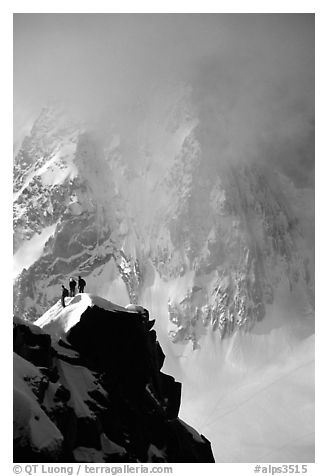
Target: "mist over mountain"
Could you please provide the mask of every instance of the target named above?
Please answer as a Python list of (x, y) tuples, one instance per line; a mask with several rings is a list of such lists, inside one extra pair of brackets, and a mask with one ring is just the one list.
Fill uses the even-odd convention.
[(16, 14), (14, 25), (15, 128), (14, 197), (14, 314), (33, 322), (59, 300), (60, 286), (71, 276), (83, 275), (89, 291), (124, 306), (130, 302), (145, 306), (156, 319), (156, 331), (167, 358), (164, 369), (183, 382), (181, 415), (211, 439), (216, 462), (313, 460), (314, 206), (314, 45), (313, 16), (276, 14), (124, 15)]
[[(185, 83), (192, 87), (194, 104), (205, 128), (210, 125), (213, 137), (221, 136), (220, 156), (224, 154), (223, 141), (229, 151), (228, 159), (253, 159), (259, 155), (262, 161), (270, 160), (284, 143), (299, 144), (299, 151), (280, 158), (295, 172), (301, 165), (294, 161), (305, 143), (311, 144), (314, 114), (314, 35), (312, 15), (255, 14), (191, 15), (162, 14), (120, 15), (47, 14), (27, 15), (16, 14), (14, 26), (14, 77), (16, 137), (19, 133), (19, 124), (25, 124), (33, 109), (37, 114), (49, 99), (60, 100), (81, 118), (94, 121), (102, 114), (122, 127), (121, 133), (129, 137), (154, 99), (160, 95), (163, 101), (172, 82)], [(307, 157), (307, 169), (313, 171), (313, 155), (311, 160)], [(261, 146), (270, 146), (271, 150), (259, 154)], [(308, 155), (303, 153), (303, 163)]]

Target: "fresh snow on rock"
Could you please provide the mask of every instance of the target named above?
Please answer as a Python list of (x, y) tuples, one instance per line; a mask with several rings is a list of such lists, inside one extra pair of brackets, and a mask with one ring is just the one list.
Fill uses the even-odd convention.
[(13, 273), (15, 278), (19, 275), (24, 268), (27, 269), (42, 255), (44, 249), (44, 245), (48, 240), (54, 233), (56, 228), (56, 223), (43, 229), (41, 233), (35, 233), (29, 240), (24, 242), (17, 252), (14, 254), (13, 261)]
[(96, 449), (81, 446), (76, 448), (74, 451), (74, 455), (77, 461), (95, 463), (106, 462), (105, 458), (112, 454), (124, 456), (126, 454), (126, 450), (121, 446), (109, 440), (103, 433), (101, 436), (101, 451), (97, 451)]
[(125, 310), (124, 308), (98, 296), (93, 295), (86, 293), (81, 293), (72, 298), (66, 298), (65, 302), (68, 304), (63, 308), (60, 301), (58, 302), (36, 321), (35, 325), (40, 327), (54, 338), (58, 340), (61, 337), (68, 332), (69, 328), (70, 329), (79, 322), (81, 315), (88, 307), (92, 307), (95, 305), (106, 310), (116, 311)]
[(86, 418), (91, 418), (95, 419), (97, 417), (91, 412), (87, 402), (91, 400), (89, 393), (97, 389), (99, 392), (103, 393), (104, 397), (107, 397), (106, 393), (96, 384), (95, 379), (90, 370), (82, 366), (72, 365), (64, 361), (60, 361), (58, 368), (60, 380), (65, 387), (70, 391), (70, 398), (68, 405), (72, 407), (77, 417)]
[(13, 386), (14, 390), (14, 440), (18, 440), (23, 447), (30, 441), (34, 449), (42, 453), (46, 456), (49, 454), (55, 454), (61, 450), (63, 440), (63, 436), (57, 428), (41, 408), (33, 391), (33, 382), (42, 380), (42, 375), (38, 369), (20, 356), (14, 353), (14, 382)]

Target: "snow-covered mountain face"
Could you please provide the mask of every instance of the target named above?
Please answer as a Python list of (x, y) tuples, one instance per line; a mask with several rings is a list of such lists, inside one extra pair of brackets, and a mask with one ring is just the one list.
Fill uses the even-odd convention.
[(313, 198), (308, 189), (296, 188), (291, 180), (278, 168), (258, 161), (246, 162), (221, 158), (219, 149), (213, 156), (216, 139), (213, 131), (205, 133), (192, 103), (192, 94), (188, 88), (180, 88), (169, 96), (169, 102), (159, 99), (147, 108), (140, 105), (142, 121), (138, 129), (122, 135), (119, 126), (111, 124), (107, 127), (89, 126), (69, 120), (65, 113), (52, 109), (44, 109), (36, 120), (29, 136), (25, 137), (14, 163), (14, 194), (15, 312), (34, 321), (59, 298), (60, 286), (72, 275), (84, 275), (88, 283), (88, 289), (123, 303), (148, 301), (150, 290), (155, 290), (160, 283), (167, 289), (165, 308), (172, 324), (169, 330), (173, 341), (192, 341), (195, 348), (201, 335), (212, 329), (222, 337), (233, 333), (236, 328), (250, 329), (263, 318), (278, 297), (280, 290), (287, 288), (297, 301), (302, 297), (304, 308), (309, 311), (313, 303), (313, 281), (312, 257), (306, 242), (303, 205)]
[(44, 109), (23, 141), (14, 162), (14, 230), (15, 314), (33, 322), (60, 298), (60, 284), (66, 284), (69, 277), (81, 275), (87, 282), (86, 290), (124, 306), (129, 302), (144, 305), (156, 319), (155, 329), (166, 356), (165, 370), (183, 383), (181, 416), (211, 439), (216, 461), (226, 462), (265, 461), (309, 461), (313, 459), (313, 330), (314, 276), (313, 245), (313, 191), (304, 177), (295, 181), (287, 168), (289, 156), (280, 157), (284, 150), (290, 153), (291, 147), (282, 147), (275, 160), (260, 159), (258, 151), (251, 159), (245, 142), (245, 157), (239, 140), (237, 155), (226, 135), (229, 128), (223, 116), (201, 112), (191, 87), (173, 87), (166, 96), (152, 95), (152, 101), (131, 107), (132, 120), (102, 118), (91, 123), (74, 120), (65, 112), (56, 108)]

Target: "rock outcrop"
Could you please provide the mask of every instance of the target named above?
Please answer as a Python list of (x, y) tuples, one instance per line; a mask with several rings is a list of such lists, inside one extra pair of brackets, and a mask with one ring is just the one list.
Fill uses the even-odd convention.
[(178, 418), (182, 385), (161, 371), (165, 357), (156, 338), (156, 333), (146, 311), (125, 309), (104, 300), (87, 295), (77, 295), (64, 310), (58, 304), (34, 325), (20, 319), (14, 318), (14, 462), (214, 462), (210, 442)]

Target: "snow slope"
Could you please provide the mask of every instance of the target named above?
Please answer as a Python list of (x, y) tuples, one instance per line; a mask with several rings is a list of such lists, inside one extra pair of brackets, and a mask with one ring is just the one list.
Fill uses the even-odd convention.
[[(257, 336), (250, 342), (233, 342), (233, 356), (224, 361), (221, 368), (213, 369), (213, 360), (218, 357), (217, 349), (213, 348), (210, 342), (206, 342), (207, 355), (198, 355), (189, 359), (187, 364), (182, 366), (185, 373), (183, 399), (181, 416), (191, 423), (197, 430), (207, 435), (214, 445), (216, 461), (233, 462), (314, 462), (314, 338), (310, 337), (298, 343), (285, 356), (280, 350), (282, 346), (280, 342), (283, 332), (272, 333), (264, 338)], [(268, 362), (260, 363), (254, 366), (248, 361), (244, 348), (251, 348), (253, 352), (266, 356), (266, 347), (276, 345), (277, 355)], [(203, 367), (209, 369), (205, 380), (201, 375)]]
[(74, 298), (65, 298), (66, 307), (64, 309), (59, 301), (34, 323), (35, 325), (40, 327), (54, 338), (57, 340), (62, 337), (75, 325), (79, 322), (82, 313), (89, 307), (97, 306), (107, 310), (116, 311), (127, 311), (124, 308), (98, 296), (92, 295), (88, 293), (81, 294), (77, 294)]
[(41, 381), (43, 377), (37, 368), (21, 357), (14, 353), (14, 382), (13, 386), (14, 394), (14, 441), (18, 442), (23, 447), (30, 443), (33, 448), (41, 452), (46, 457), (51, 454), (55, 458), (57, 453), (59, 454), (62, 449), (63, 437), (56, 426), (41, 408), (37, 401), (37, 397), (33, 392), (27, 382)]
[[(155, 327), (166, 356), (164, 370), (183, 383), (182, 403), (180, 416), (200, 432), (208, 436), (213, 445), (216, 462), (314, 462), (314, 410), (315, 406), (314, 383), (314, 349), (313, 316), (302, 314), (304, 304), (297, 294), (291, 297), (283, 285), (280, 291), (280, 301), (273, 306), (265, 319), (250, 332), (237, 332), (223, 340), (212, 330), (201, 336), (197, 350), (191, 344), (173, 343), (168, 337), (171, 326), (164, 308), (169, 298), (184, 296), (187, 289), (192, 287), (194, 275), (190, 274), (172, 282), (164, 283), (157, 274), (152, 285), (144, 291), (142, 303), (156, 319)], [(294, 304), (297, 299), (299, 308)]]
[(27, 269), (42, 255), (44, 246), (48, 240), (50, 236), (52, 236), (56, 228), (56, 224), (54, 224), (44, 228), (40, 234), (36, 233), (30, 239), (24, 243), (14, 255), (13, 260), (13, 266), (14, 268), (13, 273), (15, 278), (19, 275), (24, 268)]

